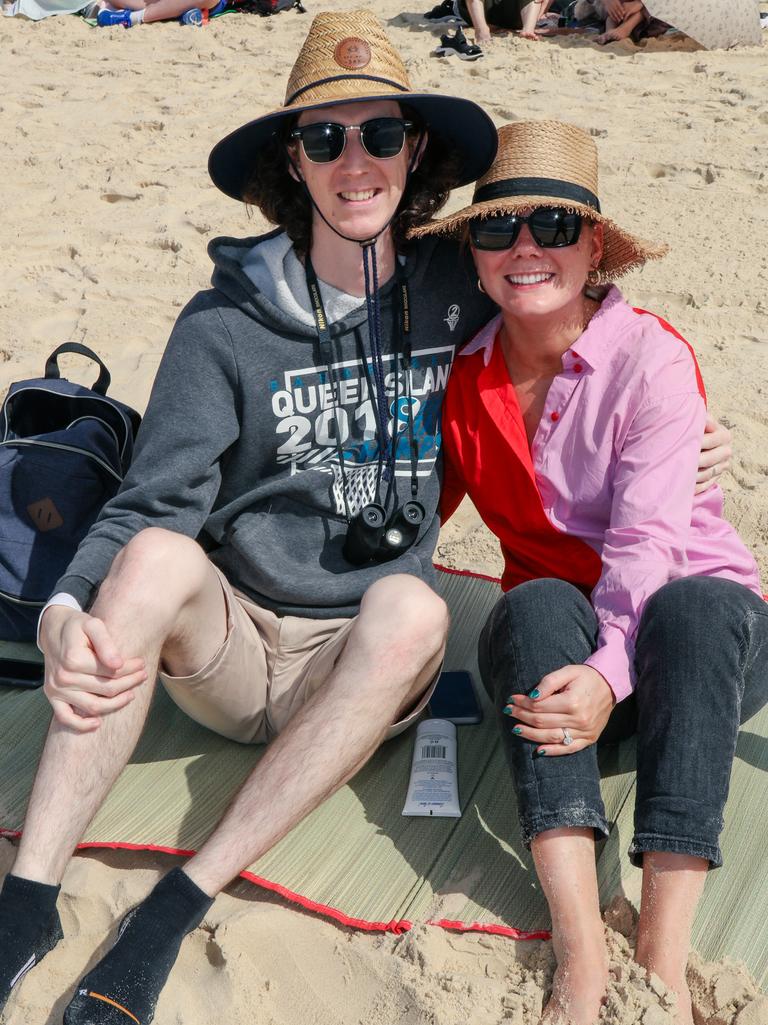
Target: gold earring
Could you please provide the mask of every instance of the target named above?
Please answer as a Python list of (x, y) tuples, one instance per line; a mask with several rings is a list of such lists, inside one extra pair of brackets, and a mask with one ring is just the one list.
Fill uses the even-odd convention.
[(477, 286), (480, 292), (484, 294), (486, 294), (485, 290), (482, 283), (481, 279), (478, 276), (477, 282)]

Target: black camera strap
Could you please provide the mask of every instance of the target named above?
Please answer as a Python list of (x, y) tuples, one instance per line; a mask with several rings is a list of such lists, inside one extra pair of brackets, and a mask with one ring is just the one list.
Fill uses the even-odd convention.
[[(320, 290), (319, 283), (310, 258), (307, 252), (305, 264), (305, 275), (319, 343), (321, 356), (326, 365), (330, 379), (334, 407), (338, 410), (340, 406), (338, 383), (334, 370), (334, 361), (331, 335)], [(342, 492), (347, 521), (351, 519), (351, 513), (349, 505), (345, 462), (340, 435), (340, 424), (337, 416), (334, 434), (341, 476)]]
[(403, 349), (402, 358), (406, 387), (406, 395), (408, 406), (408, 419), (407, 424), (411, 471), (411, 494), (414, 501), (418, 495), (418, 445), (415, 438), (412, 385), (412, 357), (410, 309), (410, 302), (407, 281), (399, 266), (396, 284), (400, 292), (399, 325), (399, 334), (403, 341)]
[[(400, 299), (394, 342), (395, 416), (393, 426), (393, 438), (389, 438), (387, 401), (383, 357), (380, 342), (380, 311), (378, 307), (378, 287), (374, 291), (376, 308), (372, 310), (369, 298), (369, 335), (371, 339), (371, 375), (367, 370), (367, 358), (365, 352), (361, 354), (376, 425), (379, 455), (376, 482), (376, 501), (380, 502), (380, 488), (385, 462), (387, 466), (387, 492), (384, 503), (386, 509), (394, 483), (397, 443), (398, 407), (399, 399), (398, 372), (401, 362), (405, 371), (409, 444), (411, 468), (411, 491), (415, 499), (418, 492), (418, 449), (415, 441), (411, 374), (410, 307), (407, 281), (400, 263), (396, 258), (396, 287)], [(327, 368), (335, 407), (340, 409), (339, 386), (335, 370), (332, 337), (316, 273), (308, 252), (305, 261), (305, 275), (322, 359)], [(335, 437), (346, 517), (351, 520), (346, 467), (337, 416)], [(371, 251), (373, 278), (377, 278), (374, 245), (364, 248), (364, 266), (368, 277), (367, 253)], [(399, 342), (401, 338), (404, 342), (401, 356)]]

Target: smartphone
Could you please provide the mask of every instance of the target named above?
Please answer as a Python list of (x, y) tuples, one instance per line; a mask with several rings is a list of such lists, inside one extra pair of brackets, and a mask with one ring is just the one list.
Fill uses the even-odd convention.
[(483, 714), (472, 676), (468, 671), (443, 671), (440, 676), (435, 690), (429, 702), (429, 713), (431, 717), (443, 719), (459, 725), (476, 724), (482, 721)]
[(40, 662), (28, 661), (20, 659), (0, 658), (0, 685), (15, 687), (37, 688), (44, 683), (44, 665)]

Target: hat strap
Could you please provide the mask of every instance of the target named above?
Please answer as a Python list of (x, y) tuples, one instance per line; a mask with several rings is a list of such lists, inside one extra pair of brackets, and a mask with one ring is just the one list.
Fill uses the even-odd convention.
[(402, 85), (387, 78), (367, 75), (355, 74), (337, 75), (314, 81), (307, 85), (297, 90), (292, 94), (286, 98), (284, 106), (288, 107), (299, 97), (308, 91), (323, 85), (338, 81), (357, 80), (361, 80), (374, 82), (386, 85), (402, 92), (408, 92), (408, 87)]
[(584, 204), (600, 212), (600, 204), (596, 195), (587, 189), (567, 181), (547, 178), (522, 177), (501, 180), (486, 184), (475, 191), (473, 198), (473, 203), (516, 196), (544, 196)]

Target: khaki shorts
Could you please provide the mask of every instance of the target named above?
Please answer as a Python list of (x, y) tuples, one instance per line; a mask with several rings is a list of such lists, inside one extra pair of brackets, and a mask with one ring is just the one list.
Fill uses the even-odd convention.
[[(265, 743), (280, 731), (292, 717), (326, 681), (343, 652), (355, 618), (315, 619), (278, 615), (255, 604), (233, 588), (221, 572), (214, 567), (221, 581), (227, 609), (227, 635), (221, 647), (204, 667), (189, 677), (172, 677), (161, 670), (159, 676), (166, 690), (176, 705), (195, 721), (217, 733), (242, 743)], [(435, 688), (438, 672), (408, 714), (389, 728), (387, 739), (405, 730), (421, 715)]]

